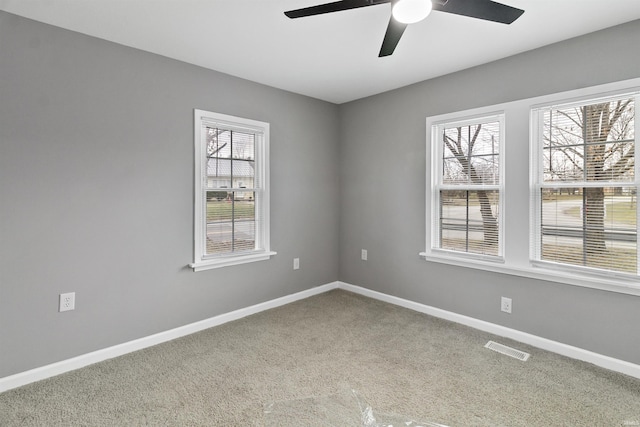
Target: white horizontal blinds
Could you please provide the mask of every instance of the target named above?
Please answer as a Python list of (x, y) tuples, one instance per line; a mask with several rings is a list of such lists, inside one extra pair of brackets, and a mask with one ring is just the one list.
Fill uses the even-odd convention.
[(232, 254), (259, 249), (256, 244), (261, 241), (258, 237), (259, 223), (262, 219), (260, 214), (259, 203), (261, 189), (260, 174), (256, 172), (257, 167), (256, 156), (261, 135), (255, 131), (219, 126), (205, 125), (207, 161), (206, 194), (206, 234), (205, 255), (215, 255)]
[(540, 260), (624, 273), (638, 274), (637, 227), (637, 180), (635, 160), (635, 95), (625, 95), (612, 98), (587, 101), (576, 104), (548, 107), (537, 111), (541, 125), (538, 144), (541, 149), (539, 163), (539, 214), (537, 254)]
[(441, 148), (441, 170), (437, 183), (439, 229), (438, 248), (455, 251), (494, 256), (500, 255), (499, 229), (500, 183), (500, 154), (501, 122), (495, 119), (486, 119), (466, 124), (446, 124), (438, 126), (437, 134)]

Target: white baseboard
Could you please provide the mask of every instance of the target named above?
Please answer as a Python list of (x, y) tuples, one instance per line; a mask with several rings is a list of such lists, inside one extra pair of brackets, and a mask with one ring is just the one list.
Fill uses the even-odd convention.
[(248, 307), (240, 309), (187, 325), (145, 337), (89, 353), (6, 377), (0, 379), (0, 392), (5, 391), (87, 366), (96, 363), (136, 351), (191, 334), (273, 308), (335, 289), (340, 285), (337, 281), (307, 290)]
[(260, 312), (335, 289), (341, 289), (464, 325), (511, 339), (572, 358), (588, 362), (601, 367), (640, 379), (640, 365), (620, 360), (509, 328), (462, 315), (342, 282), (337, 281), (331, 283), (217, 316), (187, 325), (114, 346), (6, 377), (0, 379), (0, 392), (5, 391), (116, 357), (188, 335)]
[(591, 363), (595, 365), (640, 379), (640, 365), (635, 364), (548, 339), (502, 326), (415, 302), (342, 282), (338, 282), (338, 288), (420, 312), (436, 317), (451, 321), (500, 336), (508, 338), (542, 349), (575, 359)]

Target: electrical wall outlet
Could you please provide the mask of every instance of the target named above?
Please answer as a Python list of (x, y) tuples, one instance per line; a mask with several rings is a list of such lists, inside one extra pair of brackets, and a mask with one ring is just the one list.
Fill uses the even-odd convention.
[(361, 252), (361, 259), (366, 261), (368, 258), (368, 254), (366, 249), (362, 249)]
[(300, 267), (299, 258), (294, 258), (293, 261), (293, 268), (294, 270), (298, 270)]
[(75, 309), (75, 292), (70, 292), (72, 293), (64, 293), (59, 295), (59, 312), (69, 311)]
[(512, 299), (510, 298), (505, 297), (501, 297), (501, 311), (510, 314), (512, 311)]

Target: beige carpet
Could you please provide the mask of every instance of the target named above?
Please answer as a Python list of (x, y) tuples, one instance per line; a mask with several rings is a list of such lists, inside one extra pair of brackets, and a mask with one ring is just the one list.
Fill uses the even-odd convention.
[[(264, 408), (287, 408), (290, 402), (316, 402), (354, 389), (376, 411), (410, 420), (439, 423), (449, 426), (609, 426), (640, 425), (640, 380), (629, 377), (449, 322), (340, 290), (336, 290), (163, 344), (0, 394), (0, 426), (264, 426), (269, 419)], [(488, 339), (531, 353), (531, 357), (525, 362), (485, 349)], [(340, 425), (336, 420), (316, 425)], [(306, 420), (293, 425), (312, 425)]]

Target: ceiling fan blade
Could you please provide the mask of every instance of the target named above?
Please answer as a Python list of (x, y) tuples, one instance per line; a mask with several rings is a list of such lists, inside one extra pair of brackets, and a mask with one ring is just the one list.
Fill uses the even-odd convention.
[(393, 53), (399, 41), (407, 26), (407, 24), (400, 23), (391, 16), (384, 38), (379, 54), (379, 57), (389, 56)]
[(521, 16), (524, 12), (524, 10), (513, 7), (500, 3), (489, 0), (449, 0), (441, 4), (439, 4), (444, 2), (433, 1), (433, 10), (466, 16), (506, 24), (510, 24)]
[(344, 0), (314, 6), (288, 11), (284, 12), (287, 17), (292, 18), (297, 18), (322, 14), (346, 10), (363, 7), (371, 6), (384, 3), (388, 3), (392, 0)]

